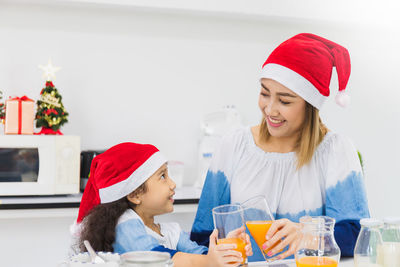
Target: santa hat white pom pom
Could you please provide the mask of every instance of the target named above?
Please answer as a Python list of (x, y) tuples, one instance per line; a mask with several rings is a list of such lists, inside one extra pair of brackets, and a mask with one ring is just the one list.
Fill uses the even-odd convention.
[(343, 107), (347, 107), (350, 103), (350, 97), (347, 93), (343, 91), (339, 91), (335, 98), (335, 101), (339, 106)]
[(74, 223), (70, 225), (70, 234), (75, 237), (79, 237), (81, 233), (81, 224), (76, 222), (76, 220)]

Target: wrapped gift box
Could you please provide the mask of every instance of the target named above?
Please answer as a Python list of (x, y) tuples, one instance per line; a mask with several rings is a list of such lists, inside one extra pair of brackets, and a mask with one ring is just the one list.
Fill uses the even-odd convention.
[(25, 96), (21, 97), (11, 98), (6, 101), (5, 126), (5, 134), (33, 134), (34, 126), (34, 116), (35, 118), (34, 109), (35, 104), (33, 100)]

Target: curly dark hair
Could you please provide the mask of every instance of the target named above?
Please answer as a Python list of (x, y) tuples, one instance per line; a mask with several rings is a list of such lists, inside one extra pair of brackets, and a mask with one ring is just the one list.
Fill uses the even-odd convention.
[[(134, 209), (136, 205), (130, 202), (126, 196), (113, 202), (101, 204), (94, 207), (82, 221), (82, 229), (79, 241), (79, 247), (82, 252), (87, 251), (82, 241), (88, 240), (95, 251), (113, 252), (113, 247), (112, 245), (115, 241), (115, 230), (119, 217), (128, 209)], [(146, 183), (143, 183), (141, 186), (131, 193), (138, 195), (147, 191)]]

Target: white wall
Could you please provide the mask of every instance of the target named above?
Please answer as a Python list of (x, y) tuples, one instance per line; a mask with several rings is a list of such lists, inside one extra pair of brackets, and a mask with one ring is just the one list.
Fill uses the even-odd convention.
[[(123, 141), (147, 142), (155, 144), (170, 158), (186, 162), (186, 184), (193, 183), (196, 173), (197, 146), (200, 120), (204, 113), (214, 111), (227, 104), (235, 104), (242, 116), (245, 124), (257, 124), (260, 118), (257, 106), (259, 70), (268, 54), (281, 42), (299, 32), (312, 32), (336, 41), (349, 49), (352, 59), (352, 73), (348, 88), (353, 103), (346, 109), (341, 109), (330, 100), (323, 109), (322, 116), (328, 127), (351, 137), (365, 159), (366, 182), (371, 211), (373, 216), (400, 215), (398, 189), (400, 185), (400, 140), (400, 108), (398, 103), (400, 96), (398, 79), (400, 56), (400, 31), (396, 26), (384, 27), (378, 22), (383, 18), (371, 15), (372, 23), (356, 26), (339, 23), (303, 20), (289, 20), (274, 18), (257, 19), (214, 16), (166, 13), (153, 11), (140, 11), (129, 8), (115, 8), (59, 6), (51, 7), (6, 4), (0, 6), (0, 88), (8, 95), (27, 95), (36, 100), (44, 83), (37, 65), (46, 63), (50, 56), (55, 65), (63, 68), (57, 75), (55, 84), (63, 96), (63, 103), (70, 113), (69, 122), (62, 130), (65, 134), (81, 135), (82, 149), (97, 149), (106, 148)], [(333, 95), (337, 84), (337, 79), (334, 74), (332, 83)]]

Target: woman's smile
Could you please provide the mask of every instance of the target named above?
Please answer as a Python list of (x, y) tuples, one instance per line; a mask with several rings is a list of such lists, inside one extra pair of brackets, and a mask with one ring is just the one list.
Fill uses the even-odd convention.
[(283, 125), (286, 121), (287, 120), (281, 120), (273, 119), (272, 117), (268, 116), (266, 116), (268, 124), (273, 127), (279, 127)]

